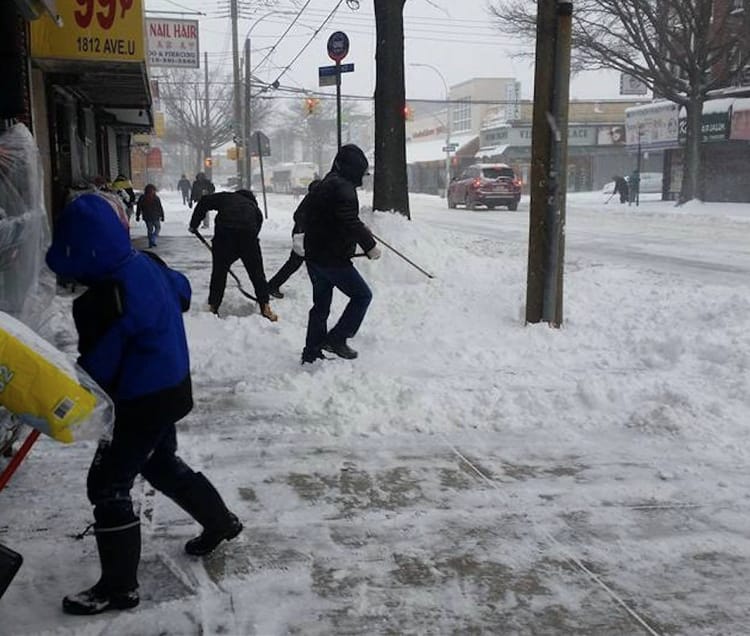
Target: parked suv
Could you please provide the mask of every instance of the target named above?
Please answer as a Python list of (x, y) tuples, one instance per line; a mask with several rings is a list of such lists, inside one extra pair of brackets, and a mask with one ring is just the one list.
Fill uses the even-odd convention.
[(454, 178), (449, 185), (447, 201), (449, 208), (453, 209), (460, 204), (465, 205), (467, 209), (475, 209), (478, 204), (484, 205), (491, 210), (498, 206), (507, 206), (509, 210), (513, 211), (517, 210), (521, 194), (521, 182), (516, 177), (512, 168), (506, 164), (475, 164), (466, 168), (460, 177)]

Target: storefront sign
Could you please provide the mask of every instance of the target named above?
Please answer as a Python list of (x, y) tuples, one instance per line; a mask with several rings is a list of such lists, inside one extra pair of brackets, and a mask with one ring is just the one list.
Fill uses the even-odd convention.
[(731, 124), (730, 139), (735, 140), (750, 140), (750, 98), (736, 99), (733, 108)]
[(58, 3), (58, 12), (64, 25), (60, 28), (47, 14), (31, 24), (31, 53), (33, 58), (103, 61), (124, 61), (145, 62), (143, 0), (68, 0)]
[[(702, 142), (709, 142), (724, 141), (728, 139), (730, 127), (730, 109), (734, 101), (732, 98), (725, 98), (704, 102), (701, 120), (701, 132)], [(685, 108), (681, 108), (679, 122), (679, 140), (681, 145), (685, 144), (687, 136), (687, 117)]]
[(655, 149), (674, 148), (678, 147), (678, 105), (671, 102), (658, 102), (650, 104), (625, 109), (625, 129), (627, 145), (635, 147), (640, 144), (642, 149)]
[(151, 67), (199, 68), (198, 20), (153, 19), (149, 18), (146, 23), (149, 63)]

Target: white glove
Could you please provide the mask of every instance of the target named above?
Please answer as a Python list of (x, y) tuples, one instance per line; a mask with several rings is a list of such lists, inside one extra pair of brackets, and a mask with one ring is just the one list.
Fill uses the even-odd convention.
[(381, 250), (376, 245), (368, 251), (366, 252), (366, 256), (371, 260), (376, 260), (380, 258), (382, 254)]
[(298, 233), (292, 235), (292, 250), (298, 255), (304, 257), (305, 253), (304, 246), (304, 233)]

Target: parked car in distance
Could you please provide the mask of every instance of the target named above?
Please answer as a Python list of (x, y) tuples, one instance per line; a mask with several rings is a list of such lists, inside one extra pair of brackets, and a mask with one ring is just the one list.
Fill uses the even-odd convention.
[(475, 210), (477, 205), (485, 205), (490, 211), (497, 206), (505, 206), (512, 211), (517, 210), (521, 195), (521, 182), (516, 176), (512, 168), (506, 164), (474, 164), (467, 167), (460, 176), (453, 179), (449, 185), (447, 201), (449, 208), (453, 209), (460, 205), (465, 205), (467, 209)]
[[(663, 176), (661, 172), (643, 172), (640, 176), (640, 193), (662, 193), (662, 178)], [(613, 180), (605, 184), (602, 189), (602, 194), (609, 195), (613, 193), (615, 185)], [(630, 182), (630, 175), (625, 176), (626, 181)]]

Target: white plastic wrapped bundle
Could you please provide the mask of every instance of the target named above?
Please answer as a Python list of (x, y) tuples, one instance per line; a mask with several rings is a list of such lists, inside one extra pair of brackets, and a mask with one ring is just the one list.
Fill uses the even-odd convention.
[[(12, 315), (31, 327), (38, 330), (43, 321), (44, 314), (54, 294), (54, 285), (51, 275), (44, 264), (44, 256), (49, 240), (49, 223), (43, 200), (43, 178), (40, 155), (33, 137), (27, 128), (20, 123), (0, 134), (0, 310)], [(42, 281), (42, 272), (46, 272), (46, 277)]]
[(24, 423), (59, 441), (67, 443), (84, 439), (111, 438), (114, 419), (114, 407), (106, 394), (81, 368), (70, 362), (66, 356), (22, 323), (7, 314), (0, 312), (0, 404)]

